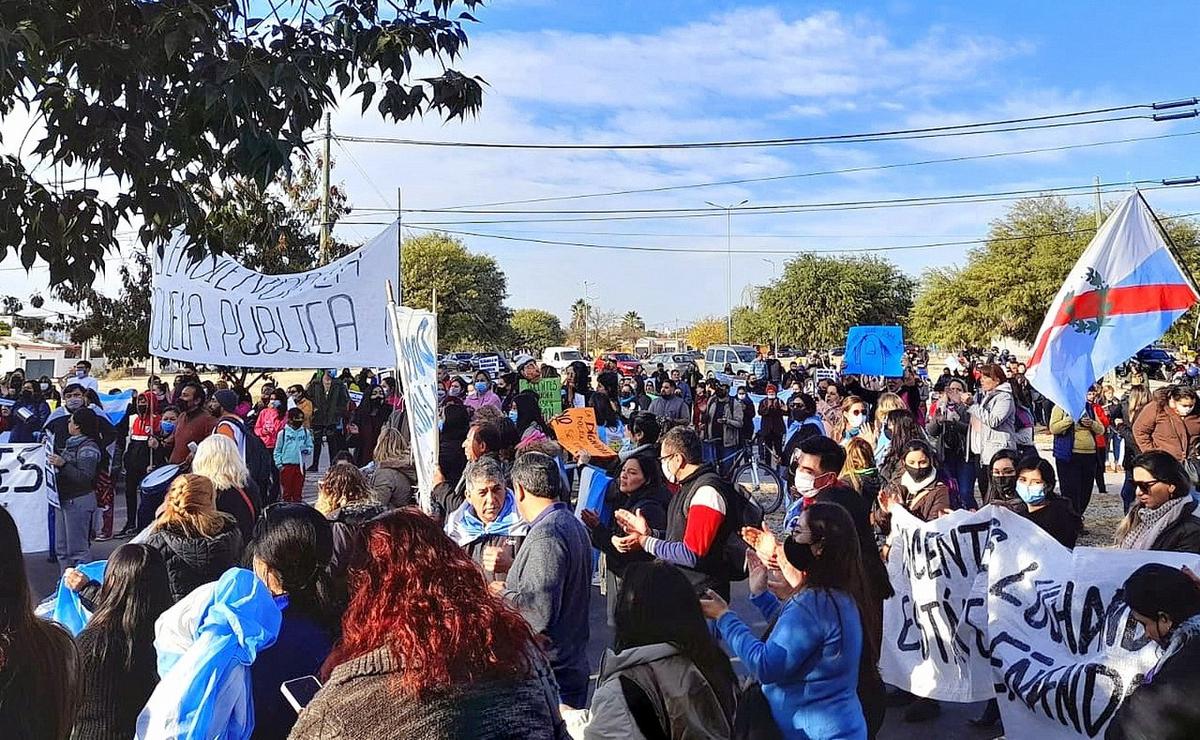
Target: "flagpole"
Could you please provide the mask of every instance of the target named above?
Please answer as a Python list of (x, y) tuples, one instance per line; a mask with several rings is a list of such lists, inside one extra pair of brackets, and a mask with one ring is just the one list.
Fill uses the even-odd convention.
[(1200, 298), (1200, 291), (1194, 278), (1181, 258), (1176, 246), (1154, 211), (1140, 190), (1135, 188), (1136, 194), (1153, 218), (1168, 250), (1174, 260), (1195, 294)]

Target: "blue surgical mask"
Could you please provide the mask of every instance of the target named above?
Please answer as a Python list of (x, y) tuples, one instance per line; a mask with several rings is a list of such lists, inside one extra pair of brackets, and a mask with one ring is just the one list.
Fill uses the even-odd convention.
[(1016, 491), (1021, 500), (1028, 505), (1037, 505), (1043, 503), (1046, 498), (1044, 484), (1028, 484), (1021, 481), (1016, 482)]
[(474, 388), (478, 394), (482, 394), (487, 392), (489, 388), (489, 383), (483, 381), (479, 381), (474, 383)]
[(518, 413), (516, 409), (511, 409), (508, 413), (509, 419), (515, 424), (518, 418)]
[(176, 424), (172, 421), (161, 421), (161, 428), (162, 432), (168, 434), (172, 433), (175, 429)]

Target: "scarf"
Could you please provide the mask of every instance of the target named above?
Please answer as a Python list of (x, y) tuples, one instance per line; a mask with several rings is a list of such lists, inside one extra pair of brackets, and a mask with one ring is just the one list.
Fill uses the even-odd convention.
[(1121, 549), (1144, 550), (1149, 550), (1157, 538), (1164, 530), (1178, 519), (1183, 507), (1192, 499), (1188, 495), (1167, 502), (1156, 509), (1149, 509), (1139, 505), (1135, 510), (1135, 516), (1136, 522), (1122, 540), (1120, 545)]
[(919, 494), (936, 482), (936, 478), (937, 472), (936, 468), (930, 468), (929, 475), (921, 480), (915, 480), (906, 470), (903, 474), (900, 481), (907, 494), (907, 497), (910, 504), (914, 502)]
[(1146, 683), (1152, 682), (1154, 677), (1161, 669), (1167, 661), (1183, 648), (1188, 641), (1196, 637), (1200, 637), (1200, 615), (1195, 615), (1175, 626), (1172, 631), (1167, 646), (1155, 665), (1146, 675)]
[(485, 523), (479, 519), (469, 501), (465, 501), (448, 518), (445, 527), (446, 532), (460, 547), (464, 547), (486, 536), (503, 536), (524, 537), (528, 532), (528, 524), (521, 519), (515, 505), (515, 498), (512, 492), (508, 491), (502, 508), (496, 519), (490, 523)]

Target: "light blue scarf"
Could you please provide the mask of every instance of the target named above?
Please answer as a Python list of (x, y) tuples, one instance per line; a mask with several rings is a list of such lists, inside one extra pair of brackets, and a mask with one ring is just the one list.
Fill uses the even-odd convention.
[(504, 504), (497, 518), (490, 523), (484, 523), (477, 515), (469, 500), (456, 509), (446, 521), (445, 531), (461, 548), (486, 536), (503, 536), (524, 537), (528, 531), (528, 524), (522, 520), (516, 509), (515, 498), (512, 491), (507, 491)]

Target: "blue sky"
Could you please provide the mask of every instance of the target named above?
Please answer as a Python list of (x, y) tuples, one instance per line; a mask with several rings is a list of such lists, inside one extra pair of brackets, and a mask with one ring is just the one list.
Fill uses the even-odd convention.
[[(920, 3), (914, 2), (800, 3), (498, 0), (475, 11), (480, 23), (467, 25), (470, 47), (455, 67), (488, 80), (483, 108), (475, 119), (447, 124), (432, 116), (398, 125), (382, 121), (351, 99), (334, 114), (334, 130), (342, 134), (428, 139), (552, 143), (690, 141), (820, 135), (999, 119), (1200, 95), (1190, 48), (1200, 33), (1200, 16), (1193, 2)], [(902, 142), (789, 148), (644, 152), (555, 152), (455, 150), (348, 143), (334, 148), (336, 181), (344, 182), (354, 206), (393, 206), (396, 187), (404, 188), (405, 207), (417, 209), (803, 173), (1200, 130), (1200, 121), (1165, 123), (1134, 121), (1065, 129)], [(543, 307), (563, 317), (585, 288), (602, 311), (638, 310), (652, 327), (669, 328), (725, 311), (725, 222), (722, 218), (448, 226), (511, 237), (698, 250), (680, 253), (608, 251), (465, 236), (470, 249), (494, 255), (508, 276), (509, 307)], [(696, 208), (748, 199), (752, 205), (858, 200), (1051, 187), (1200, 174), (1197, 136), (1022, 156), (667, 192), (512, 206), (518, 209)], [(765, 281), (794, 252), (894, 246), (982, 237), (1007, 203), (733, 217), (734, 302), (751, 286)], [(909, 272), (963, 261), (967, 246), (881, 252)], [(1148, 192), (1149, 202), (1162, 212), (1200, 211), (1200, 190)], [(0, 272), (0, 292), (28, 292), (30, 282), (20, 273)], [(383, 226), (339, 226), (346, 238), (365, 241)], [(406, 220), (427, 223), (455, 218), (413, 213)], [(364, 211), (350, 220), (379, 220)]]
[[(1185, 47), (1200, 29), (1200, 17), (1191, 3), (1152, 3), (1136, 9), (1120, 3), (820, 3), (548, 2), (501, 0), (475, 13), (481, 22), (468, 28), (471, 46), (458, 67), (489, 80), (483, 108), (476, 119), (447, 125), (433, 119), (399, 126), (361, 117), (351, 104), (335, 116), (334, 129), (346, 133), (444, 140), (531, 142), (625, 142), (739, 139), (843, 133), (997, 119), (1200, 95)], [(1200, 123), (1135, 121), (1055, 130), (919, 141), (796, 148), (654, 153), (500, 152), (345, 144), (358, 164), (336, 148), (337, 172), (357, 205), (373, 206), (401, 185), (407, 208), (424, 208), (810, 172), (1200, 130)], [(652, 327), (668, 327), (725, 309), (725, 222), (707, 219), (449, 226), (462, 230), (562, 241), (717, 250), (717, 254), (604, 251), (465, 237), (469, 248), (494, 255), (508, 275), (511, 307), (544, 307), (564, 317), (588, 280), (588, 294), (605, 311), (638, 310)], [(512, 206), (516, 209), (687, 208), (749, 199), (752, 205), (870, 199), (1052, 187), (1195, 174), (1196, 139), (1182, 138), (1043, 154), (712, 188)], [(938, 207), (733, 217), (734, 299), (781, 267), (787, 255), (753, 255), (755, 249), (792, 251), (903, 245), (982, 237), (1008, 204), (1001, 202)], [(882, 253), (908, 272), (963, 261), (967, 246)], [(1163, 211), (1200, 211), (1194, 190), (1150, 194), (1151, 203)], [(426, 223), (451, 217), (412, 214), (408, 218)], [(346, 234), (364, 238), (372, 227), (360, 226)]]

